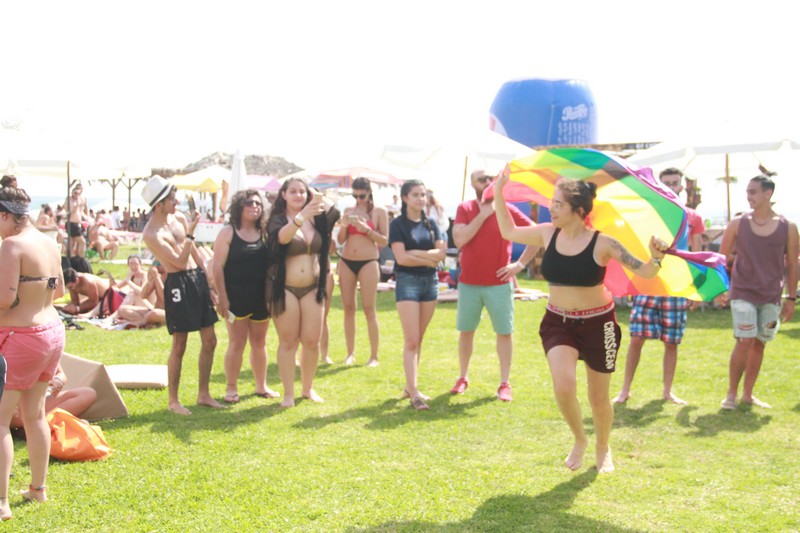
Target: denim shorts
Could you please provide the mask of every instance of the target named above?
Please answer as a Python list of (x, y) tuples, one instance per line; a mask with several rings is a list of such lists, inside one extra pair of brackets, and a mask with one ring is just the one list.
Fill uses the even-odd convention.
[(482, 308), (486, 308), (491, 319), (495, 333), (499, 335), (506, 335), (514, 332), (513, 286), (511, 282), (500, 285), (484, 286), (467, 284), (463, 283), (458, 283), (457, 331), (475, 331), (480, 323)]
[(733, 321), (734, 333), (735, 338), (755, 338), (765, 343), (773, 340), (780, 326), (779, 321), (781, 306), (770, 303), (758, 305), (739, 299), (735, 299), (730, 302)]
[(437, 300), (438, 296), (438, 277), (435, 271), (429, 273), (421, 274), (405, 272), (396, 272), (395, 301), (410, 301), (425, 302)]

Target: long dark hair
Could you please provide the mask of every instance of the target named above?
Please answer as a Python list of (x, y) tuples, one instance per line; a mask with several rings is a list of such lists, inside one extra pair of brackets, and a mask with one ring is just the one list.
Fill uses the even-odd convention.
[(235, 193), (231, 199), (228, 211), (230, 218), (230, 222), (233, 227), (237, 229), (241, 229), (241, 220), (245, 202), (253, 196), (256, 196), (261, 202), (262, 207), (260, 216), (256, 221), (256, 226), (259, 230), (263, 229), (266, 218), (264, 207), (264, 200), (259, 191), (254, 189), (246, 189)]
[(358, 177), (353, 180), (351, 187), (353, 191), (359, 190), (363, 191), (367, 191), (368, 195), (367, 211), (371, 216), (374, 206), (374, 199), (370, 181), (364, 177)]
[[(401, 216), (407, 225), (410, 221), (407, 215), (407, 205), (405, 199), (413, 188), (419, 186), (425, 187), (425, 183), (420, 180), (416, 179), (411, 179), (404, 183), (401, 188)], [(424, 226), (429, 232), (432, 240), (435, 242), (435, 234), (430, 221), (427, 217), (424, 208), (421, 212), (421, 219)]]
[[(268, 270), (267, 291), (266, 298), (270, 305), (270, 312), (273, 316), (278, 316), (284, 312), (285, 308), (286, 251), (289, 244), (281, 245), (278, 236), (279, 230), (289, 222), (286, 213), (287, 204), (283, 194), (287, 191), (292, 182), (302, 183), (306, 190), (307, 197), (304, 207), (311, 201), (313, 191), (304, 180), (297, 178), (292, 178), (284, 182), (278, 194), (267, 223), (268, 238), (267, 242), (273, 267)], [(314, 217), (314, 225), (321, 237), (321, 248), (318, 258), (320, 269), (316, 293), (316, 302), (322, 303), (326, 295), (327, 275), (329, 267), (329, 253), (332, 227), (329, 227), (327, 213), (323, 213)]]

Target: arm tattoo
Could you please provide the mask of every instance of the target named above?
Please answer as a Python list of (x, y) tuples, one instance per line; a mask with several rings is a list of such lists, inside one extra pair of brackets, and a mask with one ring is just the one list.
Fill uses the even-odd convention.
[(633, 271), (637, 271), (644, 264), (639, 260), (630, 254), (625, 247), (620, 244), (616, 239), (610, 239), (612, 248), (619, 251), (620, 257), (619, 259), (622, 264), (628, 268)]

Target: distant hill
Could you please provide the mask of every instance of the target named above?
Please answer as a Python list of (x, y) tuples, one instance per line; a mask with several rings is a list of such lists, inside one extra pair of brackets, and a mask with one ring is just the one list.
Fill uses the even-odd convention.
[[(304, 169), (279, 156), (261, 155), (245, 155), (245, 167), (249, 175), (270, 175), (280, 178)], [(177, 174), (187, 174), (210, 166), (217, 165), (230, 169), (233, 161), (233, 154), (222, 152), (215, 152), (203, 158), (180, 169), (158, 168), (152, 168), (153, 174), (158, 174), (164, 177), (170, 177)]]

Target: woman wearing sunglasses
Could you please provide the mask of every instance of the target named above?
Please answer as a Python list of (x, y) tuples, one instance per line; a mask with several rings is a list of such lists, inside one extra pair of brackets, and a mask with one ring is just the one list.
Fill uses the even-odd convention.
[(229, 341), (225, 358), (226, 392), (224, 400), (227, 404), (239, 402), (238, 380), (241, 371), (243, 352), (249, 339), (250, 345), (250, 362), (255, 382), (255, 395), (264, 398), (277, 398), (280, 394), (266, 386), (267, 368), (266, 337), (270, 316), (266, 305), (265, 286), (267, 269), (269, 265), (264, 228), (266, 219), (263, 207), (263, 199), (258, 191), (250, 189), (235, 193), (229, 206), (230, 223), (219, 232), (214, 245), (213, 276), (218, 295), (217, 309), (226, 324)]
[(379, 325), (376, 310), (377, 285), (380, 280), (379, 257), (379, 249), (387, 244), (388, 218), (385, 208), (375, 206), (370, 183), (368, 179), (360, 177), (353, 180), (352, 189), (356, 205), (345, 210), (337, 240), (343, 247), (338, 265), (339, 282), (344, 311), (344, 329), (347, 352), (346, 364), (353, 364), (355, 360), (355, 336), (356, 294), (358, 285), (361, 291), (361, 302), (367, 323), (370, 346), (370, 357), (366, 366), (376, 366), (378, 362), (379, 336)]

